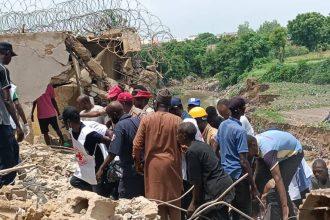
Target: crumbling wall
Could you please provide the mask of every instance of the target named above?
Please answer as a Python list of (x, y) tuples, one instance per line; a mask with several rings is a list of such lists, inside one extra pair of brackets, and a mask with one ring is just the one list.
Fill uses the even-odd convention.
[(68, 33), (60, 32), (45, 32), (43, 33), (24, 33), (0, 35), (0, 41), (5, 41), (9, 42), (13, 45), (13, 49), (18, 56), (13, 58), (11, 62), (8, 66), (11, 74), (11, 80), (17, 85), (22, 104), (29, 104), (41, 95), (46, 89), (46, 87), (51, 78), (71, 69), (71, 65), (69, 63), (69, 54), (66, 50), (66, 47), (64, 41)]

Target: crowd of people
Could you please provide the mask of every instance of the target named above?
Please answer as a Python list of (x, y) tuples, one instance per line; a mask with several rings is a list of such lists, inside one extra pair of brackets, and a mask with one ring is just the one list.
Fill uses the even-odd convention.
[[(246, 100), (241, 97), (235, 97), (229, 100), (223, 99), (219, 100), (216, 106), (210, 106), (204, 109), (199, 98), (189, 98), (187, 107), (183, 105), (182, 100), (178, 97), (174, 97), (168, 89), (163, 89), (153, 94), (141, 85), (136, 85), (126, 91), (123, 86), (117, 85), (108, 90), (108, 106), (95, 105), (92, 97), (85, 95), (78, 96), (75, 106), (66, 106), (62, 113), (58, 110), (53, 85), (48, 85), (45, 92), (33, 102), (31, 117), (32, 122), (35, 108), (37, 108), (37, 118), (46, 144), (50, 145), (49, 125), (55, 130), (62, 145), (64, 140), (58, 121), (69, 131), (78, 167), (69, 182), (73, 187), (94, 192), (105, 197), (129, 199), (140, 196), (162, 203), (159, 207), (159, 214), (162, 219), (187, 219), (203, 204), (216, 199), (226, 191), (234, 182), (239, 182), (220, 199), (252, 217), (257, 206), (252, 201), (256, 199), (260, 204), (267, 204), (271, 209), (271, 219), (287, 219), (296, 216), (294, 205), (299, 206), (309, 189), (330, 188), (328, 167), (323, 159), (314, 160), (311, 170), (304, 159), (304, 152), (301, 143), (290, 133), (273, 128), (256, 134), (245, 114)], [(22, 115), (17, 97), (10, 96), (13, 86), (8, 69), (5, 67), (15, 55), (10, 44), (1, 42), (0, 50), (0, 170), (19, 165), (19, 145), (28, 131), (26, 117)], [(245, 219), (240, 214), (224, 205), (217, 205), (203, 212), (202, 216), (207, 219)], [(0, 177), (0, 187), (14, 183), (16, 173), (12, 172)], [(16, 112), (24, 122), (24, 127), (20, 124)], [(188, 212), (181, 211), (175, 207), (181, 207)], [(11, 126), (10, 117), (15, 125)], [(170, 201), (171, 206), (163, 203)], [(183, 194), (187, 195), (178, 200)]]

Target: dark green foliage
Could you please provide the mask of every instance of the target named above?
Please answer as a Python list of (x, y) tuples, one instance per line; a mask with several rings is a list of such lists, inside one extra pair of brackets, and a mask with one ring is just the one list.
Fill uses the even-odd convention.
[(326, 43), (329, 42), (329, 31), (330, 25), (328, 24), (329, 18), (326, 17), (319, 13), (312, 12), (310, 13), (299, 14), (294, 20), (288, 22), (288, 32), (292, 42), (298, 45), (306, 46), (310, 51), (317, 49), (318, 44)]
[[(290, 21), (287, 28), (281, 26), (276, 20), (264, 22), (257, 31), (252, 30), (248, 22), (238, 26), (238, 31), (236, 35), (225, 35), (218, 37), (210, 33), (205, 33), (198, 35), (196, 39), (192, 40), (178, 41), (172, 41), (161, 44), (149, 51), (142, 49), (141, 55), (146, 61), (143, 66), (153, 63), (158, 63), (158, 69), (164, 74), (165, 82), (170, 79), (182, 79), (189, 75), (193, 75), (197, 77), (218, 77), (221, 87), (225, 87), (235, 84), (247, 75), (252, 69), (256, 70), (260, 66), (269, 66), (263, 71), (254, 71), (259, 76), (263, 75), (263, 80), (275, 82), (285, 81), (290, 82), (298, 82), (329, 83), (329, 63), (311, 63), (301, 62), (297, 64), (289, 63), (284, 62), (284, 58), (303, 55), (309, 53), (309, 50), (326, 50), (330, 48), (330, 16), (324, 16), (318, 13), (307, 13), (298, 15), (294, 20)], [(280, 62), (275, 64), (271, 64), (276, 62), (275, 57)]]

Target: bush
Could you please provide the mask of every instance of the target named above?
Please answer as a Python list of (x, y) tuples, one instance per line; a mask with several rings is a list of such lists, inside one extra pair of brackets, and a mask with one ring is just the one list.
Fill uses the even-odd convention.
[(298, 56), (308, 54), (309, 52), (308, 48), (304, 46), (301, 46), (293, 45), (290, 44), (286, 46), (285, 51), (285, 57)]
[(286, 82), (303, 83), (326, 84), (330, 84), (330, 59), (329, 59), (318, 62), (314, 62), (301, 61), (296, 64), (285, 64), (277, 63), (271, 66), (271, 68), (261, 78), (262, 81), (273, 82), (280, 82), (284, 81)]

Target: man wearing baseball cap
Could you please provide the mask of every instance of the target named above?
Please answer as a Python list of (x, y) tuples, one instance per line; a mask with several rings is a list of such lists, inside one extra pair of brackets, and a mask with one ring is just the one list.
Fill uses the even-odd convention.
[[(0, 42), (0, 170), (9, 168), (13, 167), (18, 164), (19, 158), (19, 147), (17, 142), (15, 139), (12, 128), (10, 124), (10, 115), (14, 121), (16, 125), (17, 133), (17, 140), (22, 141), (24, 137), (24, 134), (18, 120), (15, 109), (10, 94), (11, 83), (10, 80), (10, 75), (8, 70), (5, 66), (11, 62), (11, 58), (16, 55), (13, 51), (11, 44), (6, 42)], [(7, 185), (13, 182), (16, 176), (16, 172), (12, 172), (8, 174), (0, 177), (0, 189), (3, 185)]]
[(205, 142), (211, 146), (218, 157), (220, 157), (218, 147), (219, 149), (219, 145), (216, 139), (217, 135), (217, 129), (213, 128), (207, 121), (207, 113), (205, 109), (201, 107), (193, 107), (189, 112), (190, 115), (195, 119), (196, 119), (199, 129), (202, 133), (203, 138)]
[(201, 100), (197, 98), (189, 98), (188, 101), (188, 108), (187, 106), (188, 112), (193, 108), (196, 107), (200, 107), (201, 103)]

